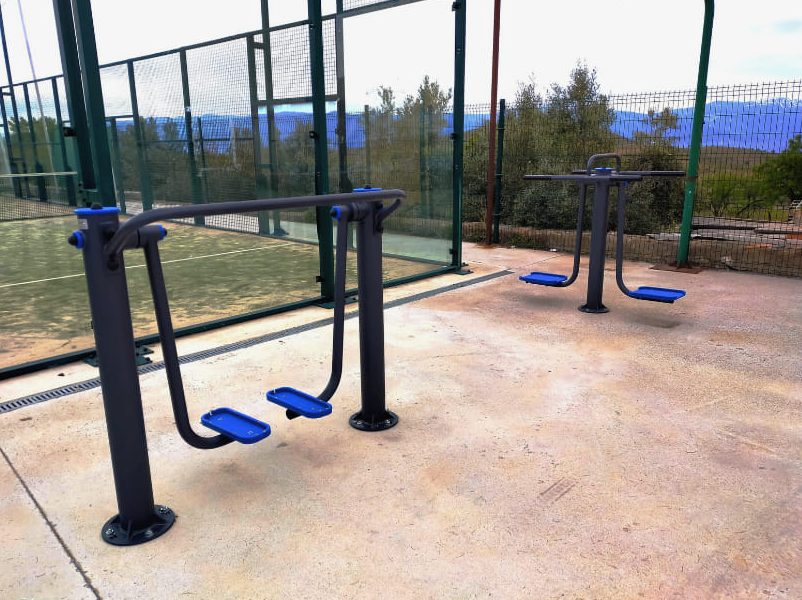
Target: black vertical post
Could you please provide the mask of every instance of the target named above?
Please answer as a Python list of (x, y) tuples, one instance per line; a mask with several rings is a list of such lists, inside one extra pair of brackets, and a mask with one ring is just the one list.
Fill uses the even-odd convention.
[(209, 203), (208, 168), (206, 158), (202, 121), (199, 116), (196, 121), (197, 125), (198, 141), (198, 145), (201, 164), (201, 174), (202, 192), (204, 203)]
[[(24, 148), (22, 139), (19, 115), (14, 91), (13, 80), (7, 44), (4, 21), (2, 10), (2, 6), (0, 6), (0, 39), (4, 60), (7, 79), (8, 93), (10, 99), (12, 115), (16, 131), (20, 154), (20, 159), (22, 170), (21, 172), (13, 154), (13, 140), (7, 126), (7, 116), (5, 113), (5, 102), (0, 94), (0, 100), (2, 100), (4, 125), (9, 151), (9, 158), (11, 173), (14, 174), (27, 171), (24, 154)], [(15, 192), (18, 196), (22, 196), (22, 190), (20, 182), (16, 181)]]
[[(185, 139), (186, 139), (192, 202), (194, 204), (202, 204), (203, 202), (195, 155), (191, 101), (186, 50), (182, 49), (179, 53), (184, 107)], [(205, 220), (203, 216), (194, 216), (194, 223), (197, 225), (205, 225)]]
[(78, 209), (77, 213), (81, 227), (70, 239), (71, 243), (82, 248), (95, 341), (97, 352), (115, 488), (119, 513), (104, 524), (101, 535), (106, 542), (116, 545), (133, 545), (154, 539), (168, 530), (174, 521), (174, 513), (167, 507), (154, 505), (152, 485), (140, 388), (135, 357), (134, 337), (124, 264), (121, 256), (116, 269), (110, 268), (104, 249), (107, 239), (119, 226), (118, 208), (106, 207), (98, 209)]
[(391, 428), (398, 423), (398, 416), (386, 409), (385, 398), (384, 325), (383, 319), (382, 228), (377, 215), (382, 208), (379, 203), (374, 202), (359, 206), (366, 214), (356, 225), (358, 250), (357, 255), (358, 280), (360, 359), (361, 393), (362, 403), (360, 411), (351, 416), (349, 421), (352, 427), (365, 431), (379, 431)]
[(505, 99), (500, 99), (499, 116), (497, 131), (496, 173), (495, 173), (493, 225), (492, 238), (492, 243), (499, 244), (499, 233), (501, 213), (502, 195), (503, 159), (506, 106)]
[(364, 131), (365, 165), (366, 172), (365, 173), (365, 181), (361, 182), (365, 185), (373, 185), (372, 181), (371, 148), (370, 114), (369, 105), (365, 104), (364, 107)]
[(112, 117), (109, 120), (109, 132), (114, 184), (119, 206), (123, 213), (127, 212), (125, 200), (124, 181), (124, 176), (121, 158), (119, 139), (116, 118)]
[(337, 137), (339, 165), (339, 191), (344, 193), (353, 192), (353, 186), (348, 174), (347, 122), (345, 90), (344, 57), (344, 36), (342, 11), (343, 13), (343, 0), (337, 0), (336, 4), (335, 25), (335, 60), (337, 107), (337, 124), (335, 132)]
[[(28, 122), (28, 126), (31, 145), (32, 156), (36, 173), (44, 173), (43, 166), (39, 159), (38, 146), (35, 128), (35, 123), (33, 117), (28, 84), (22, 84)], [(48, 198), (46, 188), (46, 183), (42, 177), (37, 177), (36, 182), (39, 201), (46, 202)]]
[(604, 277), (604, 268), (606, 256), (606, 248), (608, 217), (608, 201), (610, 183), (609, 179), (600, 177), (594, 184), (594, 190), (592, 214), (592, 224), (586, 304), (579, 307), (581, 311), (591, 313), (605, 313), (610, 310), (602, 303)]
[(134, 131), (136, 140), (137, 164), (139, 173), (140, 189), (140, 194), (143, 210), (149, 210), (153, 208), (153, 195), (148, 163), (147, 156), (147, 143), (142, 126), (142, 122), (139, 110), (134, 65), (133, 61), (128, 61), (127, 65)]
[(461, 269), (462, 265), (462, 223), (464, 148), (464, 110), (465, 88), (466, 36), (467, 23), (466, 18), (466, 8), (467, 0), (455, 0), (452, 5), (452, 9), (455, 13), (455, 44), (454, 53), (455, 67), (453, 105), (453, 125), (452, 138), (453, 142), (452, 189), (453, 198), (452, 213), (452, 266)]
[[(57, 131), (60, 149), (61, 167), (62, 171), (71, 171), (72, 169), (68, 156), (66, 140), (64, 133), (64, 124), (61, 106), (60, 96), (58, 87), (57, 78), (54, 76), (51, 80)], [(75, 181), (72, 176), (65, 176), (65, 183), (67, 199), (70, 206), (77, 206), (77, 202), (75, 186)]]
[[(321, 10), (321, 0), (307, 0), (308, 12), (310, 67), (313, 115), (313, 130), (310, 135), (314, 141), (315, 159), (315, 194), (329, 194), (329, 166), (327, 120), (326, 115), (326, 89), (323, 26)], [(325, 302), (333, 299), (334, 281), (333, 223), (328, 209), (316, 206), (316, 221), (320, 270), (319, 280), (321, 285), (321, 295)]]
[[(259, 117), (259, 106), (255, 51), (256, 47), (254, 35), (246, 36), (246, 45), (250, 108), (251, 114), (251, 125), (256, 198), (267, 198), (268, 190), (267, 179), (263, 171), (261, 135)], [(266, 235), (270, 233), (269, 216), (266, 211), (257, 212), (258, 232)]]
[[(268, 148), (268, 156), (270, 168), (270, 191), (271, 197), (277, 197), (279, 193), (279, 182), (277, 146), (279, 139), (279, 135), (276, 130), (275, 117), (271, 42), (268, 0), (261, 0), (263, 64), (264, 69), (266, 114), (267, 118)], [(281, 220), (280, 211), (276, 210), (272, 212), (273, 222), (273, 235), (286, 235), (287, 233), (281, 226)]]
[[(76, 66), (80, 60), (80, 74), (76, 77), (76, 73), (65, 70), (65, 81), (72, 78), (79, 80), (83, 90), (83, 101), (85, 105), (93, 169), (94, 186), (85, 185), (85, 189), (93, 191), (94, 199), (106, 206), (116, 206), (116, 202), (110, 154), (106, 129), (105, 111), (94, 29), (93, 18), (90, 0), (72, 0), (72, 17), (77, 48)], [(63, 2), (67, 4), (66, 0), (54, 0), (54, 2)], [(62, 56), (67, 48), (62, 46)], [(71, 116), (73, 107), (70, 103)], [(71, 86), (74, 92), (76, 86)]]

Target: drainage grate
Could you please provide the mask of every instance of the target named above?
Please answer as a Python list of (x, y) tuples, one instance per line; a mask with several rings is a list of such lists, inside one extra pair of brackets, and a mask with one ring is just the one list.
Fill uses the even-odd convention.
[[(333, 324), (333, 318), (329, 317), (276, 332), (185, 355), (179, 358), (179, 364), (187, 364), (216, 357), (225, 354), (295, 335)], [(6, 413), (32, 405), (100, 387), (101, 383), (100, 378), (92, 379), (9, 401), (0, 403), (0, 414)], [(444, 293), (481, 283), (512, 274), (508, 269), (498, 272), (388, 302), (384, 306), (388, 309), (426, 299)], [(164, 361), (148, 363), (138, 368), (138, 374), (150, 374), (164, 369)], [(358, 317), (358, 310), (345, 315), (346, 321)]]

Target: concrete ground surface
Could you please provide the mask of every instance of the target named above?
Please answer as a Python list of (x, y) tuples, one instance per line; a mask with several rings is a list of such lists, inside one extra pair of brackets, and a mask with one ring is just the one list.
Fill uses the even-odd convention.
[[(570, 289), (552, 289), (522, 284), (516, 277), (535, 269), (568, 273), (571, 257), (542, 252), (465, 246), (473, 276), (451, 275), (386, 291), (391, 299), (509, 269), (513, 273), (386, 310), (387, 403), (401, 418), (397, 427), (379, 434), (351, 430), (346, 419), (360, 405), (357, 320), (346, 321), (345, 371), (332, 416), (320, 421), (286, 420), (281, 409), (263, 401), (266, 389), (286, 384), (317, 393), (328, 377), (330, 326), (182, 367), (193, 420), (213, 406), (231, 406), (269, 422), (274, 433), (260, 444), (201, 451), (186, 446), (175, 431), (163, 371), (141, 376), (156, 503), (170, 505), (179, 519), (164, 537), (137, 547), (113, 548), (100, 540), (100, 525), (117, 511), (99, 388), (0, 415), (0, 598), (802, 598), (802, 281), (721, 271), (690, 274), (653, 270), (645, 262), (625, 265), (630, 284), (684, 288), (689, 295), (673, 305), (634, 301), (617, 292), (611, 270), (606, 283), (607, 315), (588, 315), (575, 310), (583, 302), (585, 275)], [(182, 354), (331, 315), (313, 308), (179, 341)], [(3, 400), (96, 376), (88, 366), (73, 366), (0, 383)]]

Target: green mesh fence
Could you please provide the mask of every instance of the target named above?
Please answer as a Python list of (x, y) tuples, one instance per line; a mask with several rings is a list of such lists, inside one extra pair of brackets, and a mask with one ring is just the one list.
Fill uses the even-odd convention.
[[(798, 171), (802, 165), (799, 150), (789, 150), (793, 140), (802, 133), (802, 81), (714, 87), (709, 89), (690, 257), (698, 265), (802, 277), (802, 222), (795, 190), (788, 186), (784, 191), (773, 173), (777, 164), (796, 160)], [(503, 244), (573, 252), (578, 190), (570, 184), (522, 181), (523, 174), (564, 173), (583, 167), (590, 154), (613, 151), (622, 155), (625, 168), (643, 170), (686, 170), (695, 91), (685, 91), (615, 95), (601, 98), (593, 105), (550, 106), (545, 102), (508, 106), (504, 139), (500, 240)], [(666, 263), (675, 261), (683, 202), (683, 180), (654, 179), (631, 185), (627, 213), (625, 258)], [(467, 121), (473, 125), (466, 138), (464, 227), (467, 239), (484, 240), (488, 105), (467, 107)], [(586, 219), (585, 251), (589, 242), (590, 213)], [(793, 180), (794, 167), (789, 167), (788, 175), (778, 177)], [(610, 230), (614, 229), (615, 215), (611, 209)]]

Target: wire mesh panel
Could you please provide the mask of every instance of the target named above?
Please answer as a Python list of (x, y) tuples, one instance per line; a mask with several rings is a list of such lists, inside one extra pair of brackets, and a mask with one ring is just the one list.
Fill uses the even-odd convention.
[[(802, 193), (781, 182), (793, 181), (794, 166), (782, 167), (788, 160), (802, 162), (802, 151), (794, 140), (802, 133), (801, 81), (769, 84), (718, 87), (709, 89), (691, 247), (691, 261), (701, 265), (787, 275), (802, 276), (802, 250), (799, 243), (800, 225), (794, 202)], [(622, 155), (625, 168), (641, 170), (683, 170), (687, 169), (695, 91), (684, 91), (604, 96), (595, 99), (595, 108), (568, 104), (555, 107), (537, 96), (507, 107), (504, 141), (500, 236), (502, 243), (568, 251), (573, 250), (578, 189), (568, 184), (522, 181), (526, 173), (565, 173), (581, 167), (592, 153), (613, 151)], [(683, 180), (656, 177), (630, 186), (627, 209), (625, 257), (656, 262), (675, 261), (683, 203)], [(465, 226), (467, 239), (483, 239), (487, 158), (487, 125), (488, 105), (468, 108), (465, 177)], [(615, 213), (611, 208), (610, 230), (614, 229)]]
[(132, 114), (131, 100), (127, 64), (102, 67), (100, 70), (100, 76), (103, 95), (105, 114), (106, 118), (121, 116), (126, 117)]
[[(273, 92), (276, 101), (304, 98), (310, 98), (312, 94), (309, 31), (308, 25), (300, 25), (292, 27), (283, 28), (269, 32), (272, 56)], [(326, 95), (336, 94), (336, 86), (334, 21), (330, 19), (323, 22), (323, 35)], [(257, 36), (257, 41), (261, 43), (261, 36)]]
[(185, 111), (179, 53), (136, 61), (134, 68), (142, 132), (155, 206), (192, 202), (192, 187), (187, 149), (187, 130), (184, 119)]

